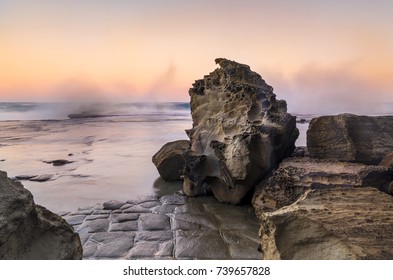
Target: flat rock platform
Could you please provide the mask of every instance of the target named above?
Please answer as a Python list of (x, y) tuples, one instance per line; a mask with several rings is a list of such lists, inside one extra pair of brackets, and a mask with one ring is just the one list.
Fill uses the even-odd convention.
[(155, 196), (147, 196), (125, 202), (117, 201), (109, 201), (90, 207), (80, 208), (75, 212), (63, 212), (59, 214), (79, 233), (83, 247), (83, 259), (262, 259), (261, 253), (257, 250), (259, 242), (258, 234), (259, 224), (253, 209), (250, 205), (237, 206), (218, 203), (213, 197), (187, 197), (180, 195), (165, 195), (161, 197)]

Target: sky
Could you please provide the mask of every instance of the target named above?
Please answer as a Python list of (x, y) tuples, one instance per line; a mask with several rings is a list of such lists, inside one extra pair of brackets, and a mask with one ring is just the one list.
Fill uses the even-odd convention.
[(194, 81), (213, 71), (217, 67), (213, 60), (219, 56), (250, 65), (251, 69), (257, 72), (272, 86), (278, 98), (287, 100), (289, 111), (315, 112), (358, 111), (372, 109), (379, 110), (381, 105), (393, 109), (393, 0), (366, 1), (362, 0), (314, 1), (297, 0), (277, 1), (252, 0), (232, 1), (210, 0), (190, 1), (170, 0), (160, 1), (110, 0), (0, 0), (0, 102), (7, 101), (99, 100), (120, 101), (189, 101), (188, 90)]

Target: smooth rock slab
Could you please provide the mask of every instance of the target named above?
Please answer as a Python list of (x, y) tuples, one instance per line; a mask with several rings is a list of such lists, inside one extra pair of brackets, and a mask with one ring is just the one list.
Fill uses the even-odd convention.
[(90, 215), (86, 216), (86, 221), (93, 220), (101, 219), (105, 219), (109, 218), (109, 214), (98, 214), (96, 215)]
[[(223, 229), (241, 230), (248, 231), (253, 231), (257, 232), (259, 227), (257, 223), (251, 224), (253, 223), (248, 222), (247, 217), (248, 216), (242, 215), (229, 216), (224, 214), (215, 215), (215, 216), (218, 221), (218, 228)], [(257, 220), (256, 217), (253, 219)]]
[(139, 216), (139, 213), (126, 213), (122, 214), (112, 214), (110, 217), (110, 221), (113, 223), (121, 223), (123, 222), (137, 220)]
[(161, 203), (165, 204), (176, 205), (181, 205), (185, 203), (186, 203), (186, 197), (184, 196), (168, 195), (166, 195), (160, 198)]
[(123, 210), (123, 213), (147, 213), (151, 212), (150, 209), (143, 207), (139, 205), (134, 205), (128, 208)]
[(159, 249), (160, 245), (158, 242), (150, 241), (138, 241), (140, 242), (136, 243), (134, 247), (130, 250), (128, 256), (127, 254), (127, 258), (136, 258), (151, 257), (156, 255), (156, 253)]
[(111, 200), (111, 201), (104, 202), (103, 205), (103, 209), (106, 210), (115, 210), (120, 209), (124, 204), (125, 206), (125, 203), (120, 201), (115, 200)]
[(85, 221), (79, 228), (79, 229), (88, 228), (88, 231), (91, 233), (101, 232), (105, 232), (108, 230), (109, 224), (109, 220), (105, 219), (96, 219), (98, 220)]
[(152, 241), (165, 241), (173, 239), (173, 232), (168, 230), (169, 231), (140, 231), (136, 234), (136, 238), (137, 240)]
[(152, 211), (152, 213), (159, 214), (166, 214), (173, 213), (175, 210), (177, 206), (175, 205), (164, 204), (153, 208)]
[(146, 202), (139, 204), (139, 206), (146, 208), (151, 208), (161, 205), (160, 201), (150, 201)]
[(79, 210), (76, 212), (69, 214), (72, 215), (88, 215), (92, 214), (94, 210), (92, 209), (86, 209), (84, 210)]
[(94, 257), (99, 258), (120, 258), (125, 257), (125, 255), (132, 246), (133, 248), (134, 242), (135, 233), (120, 233), (116, 232), (110, 233), (104, 232), (106, 233), (97, 233), (92, 235), (90, 240), (94, 242), (99, 243), (97, 250)]
[(165, 215), (159, 214), (141, 214), (139, 219), (140, 225), (140, 229), (143, 230), (166, 230), (171, 228), (169, 217)]
[[(102, 210), (102, 205), (94, 208), (96, 214), (87, 215), (82, 226), (76, 226), (85, 249), (84, 258), (95, 259), (176, 259), (175, 251), (178, 246), (177, 241), (183, 238), (195, 239), (194, 236), (208, 236), (213, 235), (218, 238), (218, 246), (224, 245), (227, 251), (218, 253), (211, 250), (216, 250), (217, 246), (205, 246), (206, 240), (202, 237), (192, 244), (193, 248), (182, 251), (187, 241), (179, 241), (182, 248), (177, 254), (185, 259), (202, 258), (215, 259), (215, 255), (221, 258), (240, 258), (249, 259), (255, 257), (255, 249), (259, 243), (256, 226), (258, 225), (253, 212), (249, 211), (249, 207), (218, 204), (213, 197), (198, 197), (194, 198), (186, 198), (184, 205), (162, 203), (158, 199), (146, 201), (138, 200), (138, 205), (126, 203), (118, 210)], [(132, 233), (133, 238), (130, 246), (130, 240), (124, 241), (125, 249), (118, 252), (110, 247), (122, 236), (112, 234), (122, 234), (124, 233)], [(106, 232), (92, 233), (89, 223), (97, 220), (109, 220), (109, 226)], [(153, 206), (159, 204), (151, 209), (154, 213), (150, 213), (148, 209), (142, 206)], [(178, 231), (191, 231), (183, 236)], [(136, 209), (143, 212), (134, 212)], [(125, 213), (128, 209), (131, 213)], [(80, 211), (92, 209), (87, 208)], [(172, 195), (167, 198), (172, 199)], [(254, 244), (253, 248), (250, 244)]]
[(231, 257), (234, 259), (262, 259), (262, 254), (258, 250), (259, 245), (260, 241), (258, 235), (256, 231), (253, 232), (249, 230), (248, 231), (242, 230), (234, 231), (226, 230), (221, 231), (221, 235), (224, 241), (228, 245)]
[(175, 257), (179, 259), (230, 259), (231, 257), (228, 248), (222, 239), (219, 231), (212, 230), (204, 231), (198, 230), (194, 230), (184, 231), (180, 230), (176, 232), (176, 238)]
[(93, 257), (97, 250), (98, 244), (94, 242), (88, 241), (83, 247), (83, 258), (88, 258)]
[(127, 222), (116, 223), (112, 223), (109, 229), (109, 231), (113, 232), (114, 231), (137, 231), (138, 229), (138, 222), (136, 221), (125, 221)]
[(154, 195), (146, 195), (148, 196), (143, 196), (133, 199), (127, 200), (126, 203), (135, 205), (138, 204), (150, 201), (158, 201), (158, 196)]
[(185, 230), (190, 230), (199, 229), (197, 230), (206, 229), (216, 229), (218, 224), (216, 219), (213, 216), (205, 214), (186, 214), (178, 213), (180, 214), (175, 214), (173, 218), (173, 228), (176, 230), (182, 229)]
[(254, 259), (252, 260), (260, 259), (262, 258), (262, 254), (258, 250), (258, 243), (252, 241), (248, 239), (243, 239), (238, 243), (229, 245), (229, 251), (232, 259)]
[(174, 212), (177, 213), (183, 213), (198, 214), (202, 214), (206, 213), (206, 211), (203, 204), (199, 203), (187, 202), (189, 203), (183, 204), (185, 205), (178, 206)]
[(96, 210), (91, 214), (95, 215), (104, 214), (109, 214), (113, 211), (111, 210)]
[(86, 215), (70, 215), (62, 217), (67, 221), (67, 223), (74, 226), (74, 225), (78, 225), (82, 224), (86, 217)]
[(51, 174), (44, 174), (40, 175), (30, 178), (29, 181), (42, 182), (44, 182), (52, 179), (53, 177), (53, 175)]
[(155, 254), (155, 256), (162, 257), (172, 257), (173, 255), (174, 245), (172, 241), (168, 241), (168, 242), (161, 243), (158, 250)]

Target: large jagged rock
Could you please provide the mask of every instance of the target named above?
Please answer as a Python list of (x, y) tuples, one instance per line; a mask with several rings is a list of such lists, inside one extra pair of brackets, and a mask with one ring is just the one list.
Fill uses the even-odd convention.
[(309, 190), (298, 199), (294, 204), (282, 208), (276, 211), (263, 213), (260, 217), (262, 222), (260, 230), (261, 248), (265, 259), (393, 259), (393, 249), (391, 245), (393, 241), (393, 197), (379, 191), (374, 188), (351, 188), (344, 188)]
[(160, 175), (164, 180), (169, 181), (175, 181), (181, 179), (181, 175), (185, 165), (183, 154), (190, 144), (190, 140), (178, 140), (171, 142), (167, 143), (152, 157), (152, 161), (157, 168)]
[(305, 158), (288, 158), (282, 161), (278, 168), (270, 178), (258, 185), (254, 194), (252, 202), (257, 214), (276, 210), (284, 206), (290, 205), (309, 189), (316, 189), (342, 187), (373, 187), (386, 192), (391, 192), (389, 185), (392, 180), (392, 171), (385, 167), (381, 166), (373, 166), (356, 163), (341, 162), (334, 160), (322, 160), (303, 157)]
[(0, 171), (0, 259), (82, 259), (82, 248), (78, 234), (74, 233), (73, 228), (57, 215), (34, 203), (32, 194), (24, 188), (21, 183), (13, 181), (7, 177), (6, 172)]
[(277, 100), (272, 87), (263, 80), (260, 75), (250, 70), (249, 66), (225, 59), (221, 58), (215, 60), (220, 67), (202, 79), (195, 81), (189, 92), (191, 99), (190, 104), (193, 122), (193, 128), (187, 131), (192, 145), (184, 154), (186, 165), (183, 189), (186, 194), (191, 196), (203, 194), (211, 191), (219, 201), (237, 204), (246, 195), (265, 174), (269, 172), (285, 157), (290, 155), (295, 148), (294, 143), (299, 134), (296, 125), (296, 118), (287, 113), (287, 108), (285, 100)]
[(323, 159), (336, 159), (341, 161), (358, 162), (369, 164), (378, 164), (384, 156), (393, 150), (393, 116), (381, 116), (377, 117), (363, 116), (359, 116), (351, 114), (342, 114), (335, 116), (325, 116), (312, 119), (307, 132), (307, 145), (309, 153), (313, 157)]

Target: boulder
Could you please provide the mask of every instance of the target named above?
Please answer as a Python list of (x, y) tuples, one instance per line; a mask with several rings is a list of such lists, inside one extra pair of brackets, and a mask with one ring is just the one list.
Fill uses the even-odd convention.
[(180, 180), (182, 171), (184, 169), (185, 163), (183, 158), (183, 154), (189, 146), (190, 142), (187, 140), (179, 140), (177, 141), (169, 142), (162, 147), (152, 158), (153, 162), (157, 168), (160, 175), (164, 180), (169, 181), (173, 181)]
[(296, 157), (283, 160), (279, 167), (270, 178), (258, 185), (254, 194), (252, 202), (255, 209), (259, 215), (263, 212), (274, 211), (284, 206), (290, 205), (309, 189), (318, 189), (342, 187), (373, 187), (385, 192), (389, 193), (389, 185), (392, 180), (392, 171), (385, 167), (366, 165), (359, 163), (340, 162), (335, 160), (323, 160), (304, 157)]
[(14, 181), (8, 178), (6, 172), (0, 171), (0, 259), (82, 259), (82, 248), (79, 235), (75, 233), (72, 227), (65, 222), (61, 217), (34, 203), (32, 194), (19, 182)]
[(297, 146), (291, 156), (294, 157), (308, 157), (311, 155), (308, 152), (307, 147), (305, 146), (298, 146), (298, 148)]
[(266, 174), (272, 170), (283, 158), (291, 155), (295, 147), (294, 143), (299, 133), (296, 127), (296, 117), (288, 114), (285, 100), (277, 100), (272, 87), (263, 80), (260, 75), (252, 71), (249, 66), (225, 59), (220, 58), (215, 60), (220, 67), (202, 79), (196, 81), (189, 91), (193, 128), (187, 131), (191, 144), (184, 154), (186, 164), (183, 187), (184, 193), (190, 196), (200, 195), (212, 192), (219, 201), (236, 204), (240, 202)]
[(331, 259), (393, 259), (393, 249), (391, 245), (393, 241), (393, 197), (379, 191), (374, 188), (341, 188), (309, 190), (298, 199), (294, 204), (282, 208), (276, 211), (263, 213), (260, 217), (262, 222), (259, 233), (261, 240), (261, 247), (264, 259), (312, 259), (316, 260)]
[(363, 116), (359, 116), (351, 114), (341, 114), (336, 116), (325, 116), (312, 119), (307, 132), (307, 146), (311, 157), (322, 159), (336, 159), (342, 161), (355, 162), (359, 162), (367, 164), (378, 164), (384, 156), (393, 150), (393, 116), (381, 116), (377, 117)]
[(389, 153), (383, 157), (382, 161), (379, 164), (379, 166), (383, 166), (393, 170), (393, 152), (391, 152)]

